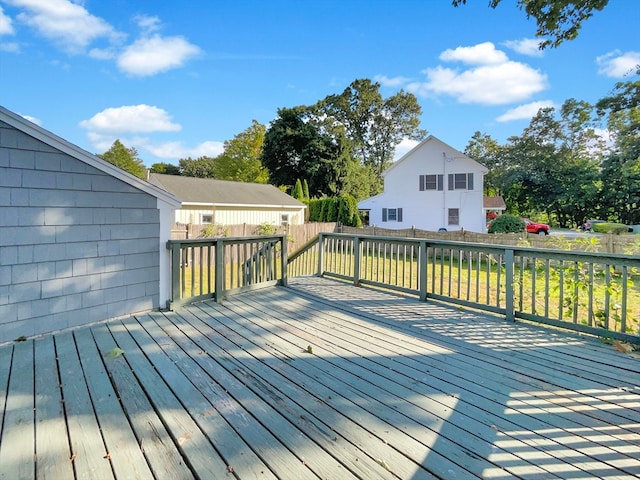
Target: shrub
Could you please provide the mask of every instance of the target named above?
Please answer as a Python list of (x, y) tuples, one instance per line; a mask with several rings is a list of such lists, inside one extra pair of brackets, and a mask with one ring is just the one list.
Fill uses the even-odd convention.
[(592, 225), (592, 230), (597, 233), (610, 233), (618, 235), (623, 233), (627, 233), (629, 228), (627, 225), (616, 223), (610, 223), (597, 223)]
[(507, 214), (501, 215), (491, 222), (491, 225), (489, 226), (488, 233), (520, 233), (525, 231), (525, 223), (518, 217), (513, 215)]

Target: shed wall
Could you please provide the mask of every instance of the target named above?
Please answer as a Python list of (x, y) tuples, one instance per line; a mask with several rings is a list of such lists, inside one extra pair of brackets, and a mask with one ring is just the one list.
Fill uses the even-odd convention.
[(159, 304), (159, 248), (160, 221), (156, 198), (49, 146), (0, 121), (0, 342), (40, 334), (156, 308)]

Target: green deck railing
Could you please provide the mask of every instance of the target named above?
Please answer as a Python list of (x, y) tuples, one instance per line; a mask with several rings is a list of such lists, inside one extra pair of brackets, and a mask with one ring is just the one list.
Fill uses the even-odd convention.
[(416, 295), (422, 300), (436, 299), (504, 315), (507, 320), (524, 319), (612, 339), (640, 343), (640, 256), (631, 256), (445, 241), (330, 233), (322, 233), (288, 258), (287, 273), (291, 278), (306, 275), (319, 275), (347, 280), (357, 285), (369, 285)]
[(219, 302), (227, 295), (236, 292), (273, 285), (277, 283), (286, 284), (286, 242), (286, 238), (283, 234), (273, 236), (231, 237), (185, 240), (171, 240), (166, 243), (171, 255), (171, 293), (168, 308), (172, 308), (178, 305), (211, 298)]

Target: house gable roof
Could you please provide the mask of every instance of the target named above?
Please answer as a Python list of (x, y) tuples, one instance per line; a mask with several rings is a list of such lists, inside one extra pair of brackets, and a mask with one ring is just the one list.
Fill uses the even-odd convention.
[(0, 120), (14, 128), (72, 157), (128, 184), (135, 188), (161, 200), (175, 208), (180, 207), (180, 202), (174, 195), (131, 174), (67, 141), (1, 106), (0, 107)]
[(392, 164), (381, 174), (385, 176), (400, 164), (404, 162), (411, 157), (427, 143), (437, 143), (444, 149), (453, 151), (456, 157), (463, 158), (478, 165), (478, 168), (482, 170), (486, 173), (487, 169), (480, 163), (442, 141), (433, 135), (430, 135)]
[(506, 210), (506, 204), (502, 196), (483, 196), (483, 208), (493, 210)]
[(270, 184), (261, 184), (229, 181), (213, 179), (150, 173), (149, 182), (170, 192), (182, 200), (183, 204), (195, 204), (219, 206), (240, 206), (290, 208), (307, 208), (304, 204)]

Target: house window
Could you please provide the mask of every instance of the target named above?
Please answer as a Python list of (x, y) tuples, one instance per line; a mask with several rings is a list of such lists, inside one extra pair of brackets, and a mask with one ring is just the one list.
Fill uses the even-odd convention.
[(382, 208), (382, 222), (402, 222), (402, 208)]
[(202, 214), (201, 217), (201, 224), (209, 224), (213, 223), (213, 215), (211, 214)]
[(451, 190), (463, 189), (468, 190), (473, 190), (474, 184), (473, 173), (458, 173), (454, 174), (448, 174), (448, 189)]
[(449, 208), (448, 211), (448, 224), (451, 225), (459, 225), (459, 209), (457, 208)]
[(443, 191), (443, 179), (444, 175), (440, 174), (434, 174), (430, 175), (419, 175), (419, 191), (432, 190), (436, 190)]
[(288, 225), (290, 221), (289, 216), (289, 214), (282, 214), (281, 217), (281, 225)]

